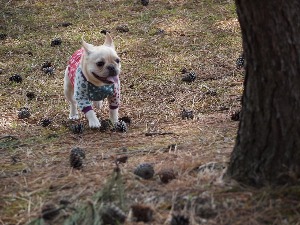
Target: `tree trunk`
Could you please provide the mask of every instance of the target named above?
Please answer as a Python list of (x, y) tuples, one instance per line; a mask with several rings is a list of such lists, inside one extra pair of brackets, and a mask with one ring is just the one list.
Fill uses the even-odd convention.
[(251, 185), (282, 184), (293, 182), (299, 183), (300, 173), (300, 0), (236, 0), (237, 13), (241, 27), (246, 65), (246, 70), (243, 95), (241, 117), (236, 143), (232, 154), (227, 174), (238, 181)]

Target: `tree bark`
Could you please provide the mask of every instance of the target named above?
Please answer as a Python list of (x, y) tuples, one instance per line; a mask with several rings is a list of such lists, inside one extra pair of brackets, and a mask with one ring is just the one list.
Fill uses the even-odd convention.
[(236, 0), (237, 13), (241, 28), (246, 65), (245, 70), (244, 93), (243, 91), (241, 118), (236, 143), (231, 156), (227, 174), (238, 181), (251, 185), (282, 184), (299, 182), (300, 174), (300, 0)]

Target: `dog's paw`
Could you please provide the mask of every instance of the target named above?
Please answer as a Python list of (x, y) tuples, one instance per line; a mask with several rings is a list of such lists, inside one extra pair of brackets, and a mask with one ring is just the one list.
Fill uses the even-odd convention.
[(92, 128), (100, 128), (101, 126), (101, 124), (99, 120), (98, 119), (96, 120), (90, 120), (89, 123), (89, 127)]
[(95, 112), (92, 110), (91, 110), (87, 112), (86, 115), (87, 118), (89, 122), (89, 127), (92, 128), (99, 128), (101, 127), (101, 123), (100, 122), (96, 116)]
[(72, 115), (70, 113), (69, 118), (71, 120), (78, 120), (79, 119), (79, 115), (78, 114)]

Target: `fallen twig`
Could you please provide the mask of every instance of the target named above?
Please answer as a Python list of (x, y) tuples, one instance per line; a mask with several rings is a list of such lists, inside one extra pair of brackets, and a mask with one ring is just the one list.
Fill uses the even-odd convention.
[(1, 135), (0, 140), (4, 139), (17, 140), (19, 139), (15, 136), (9, 135), (4, 135), (6, 136), (2, 136)]
[(145, 136), (149, 136), (160, 135), (171, 135), (176, 133), (170, 132), (148, 132), (150, 133), (145, 133)]

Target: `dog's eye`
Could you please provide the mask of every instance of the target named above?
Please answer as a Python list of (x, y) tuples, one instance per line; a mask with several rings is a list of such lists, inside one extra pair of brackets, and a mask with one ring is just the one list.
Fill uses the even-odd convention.
[(120, 63), (120, 59), (117, 58), (115, 61), (118, 65)]
[(99, 67), (100, 67), (104, 66), (105, 62), (101, 61), (100, 61), (95, 64)]

